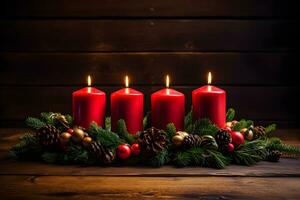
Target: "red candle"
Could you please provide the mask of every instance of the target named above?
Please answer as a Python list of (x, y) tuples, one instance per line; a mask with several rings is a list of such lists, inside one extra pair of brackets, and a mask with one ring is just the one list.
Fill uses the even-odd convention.
[(208, 85), (201, 87), (197, 89), (192, 92), (193, 119), (195, 120), (203, 118), (207, 118), (209, 119), (215, 124), (222, 129), (225, 125), (226, 121), (226, 92), (223, 90), (217, 87), (209, 85), (211, 84), (211, 74), (209, 71), (208, 80)]
[(116, 131), (117, 127), (117, 123), (121, 118), (125, 121), (127, 128), (128, 132), (132, 134), (136, 134), (138, 131), (142, 131), (143, 130), (144, 100), (144, 95), (140, 92), (131, 88), (128, 88), (129, 84), (129, 80), (127, 75), (125, 78), (125, 83), (126, 87), (111, 94), (111, 115), (112, 131)]
[(184, 125), (185, 103), (185, 95), (173, 89), (168, 88), (169, 86), (169, 76), (167, 76), (166, 79), (166, 88), (158, 91), (152, 94), (151, 97), (151, 118), (152, 126), (153, 126), (160, 129), (165, 129), (167, 124), (170, 123), (174, 123), (175, 126), (177, 130), (182, 130), (184, 129)]
[(89, 87), (91, 86), (91, 79), (89, 75), (88, 78), (88, 87), (83, 88), (74, 92), (73, 91), (72, 97), (73, 95), (73, 116), (75, 124), (85, 128), (88, 128), (91, 122), (96, 122), (99, 126), (103, 127), (104, 125), (105, 112), (106, 102), (106, 94), (103, 92), (93, 87)]

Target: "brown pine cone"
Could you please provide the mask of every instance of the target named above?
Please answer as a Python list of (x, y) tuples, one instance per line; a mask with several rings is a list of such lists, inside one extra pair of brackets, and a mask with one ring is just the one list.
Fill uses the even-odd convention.
[(160, 130), (153, 127), (147, 129), (141, 133), (141, 134), (138, 140), (141, 146), (142, 152), (147, 156), (151, 156), (156, 155), (166, 148), (167, 144), (167, 138), (163, 130)]
[(112, 163), (116, 156), (115, 151), (111, 149), (106, 148), (99, 142), (92, 141), (89, 146), (89, 149), (96, 157), (98, 159), (103, 163), (105, 164), (109, 164)]
[(282, 155), (282, 153), (280, 151), (276, 150), (270, 150), (268, 154), (266, 160), (272, 162), (278, 162), (280, 158)]
[(41, 145), (48, 146), (58, 145), (60, 141), (59, 136), (60, 138), (60, 131), (55, 127), (51, 125), (47, 125), (43, 127), (42, 127), (37, 131), (36, 135)]
[(265, 127), (261, 126), (257, 126), (253, 128), (253, 139), (257, 139), (263, 137), (267, 136), (266, 135), (266, 131)]
[(232, 138), (230, 133), (229, 133), (225, 130), (224, 129), (221, 129), (216, 133), (215, 137), (216, 143), (217, 141), (219, 151), (224, 152), (222, 153), (226, 153), (228, 151), (228, 147), (229, 143), (233, 142), (232, 141)]
[(182, 146), (187, 149), (190, 148), (195, 147), (199, 147), (201, 146), (202, 138), (198, 135), (193, 134), (189, 134), (189, 135), (185, 137), (182, 143)]

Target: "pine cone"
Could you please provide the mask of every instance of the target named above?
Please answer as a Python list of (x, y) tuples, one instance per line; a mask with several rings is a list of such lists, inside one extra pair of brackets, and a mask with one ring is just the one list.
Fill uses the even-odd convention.
[(253, 139), (257, 139), (261, 137), (264, 137), (266, 135), (266, 131), (265, 127), (261, 126), (257, 126), (253, 128)]
[(198, 135), (193, 134), (189, 134), (189, 135), (185, 137), (182, 143), (182, 146), (187, 149), (190, 148), (195, 147), (199, 147), (201, 146), (202, 138)]
[(41, 145), (48, 146), (57, 145), (59, 144), (59, 140), (60, 132), (57, 128), (51, 125), (47, 125), (43, 127), (42, 127), (37, 131), (36, 135), (38, 138)]
[(278, 162), (282, 154), (280, 151), (276, 150), (271, 150), (270, 152), (269, 150), (266, 160), (272, 162)]
[(165, 134), (162, 130), (157, 129), (153, 127), (147, 129), (141, 133), (139, 140), (140, 146), (141, 144), (142, 152), (143, 152), (147, 155), (151, 156), (156, 155), (166, 148), (167, 142), (167, 138)]
[(232, 138), (230, 134), (231, 133), (229, 133), (225, 130), (224, 129), (220, 129), (216, 134), (215, 137), (216, 143), (217, 141), (219, 151), (224, 152), (222, 153), (226, 153), (228, 151), (228, 147), (229, 143), (233, 142), (232, 141)]
[(100, 142), (97, 142), (93, 141), (92, 143), (91, 141), (89, 148), (90, 150), (96, 157), (98, 159), (105, 164), (110, 164), (115, 159), (115, 155), (116, 155), (114, 150), (108, 149), (103, 146)]

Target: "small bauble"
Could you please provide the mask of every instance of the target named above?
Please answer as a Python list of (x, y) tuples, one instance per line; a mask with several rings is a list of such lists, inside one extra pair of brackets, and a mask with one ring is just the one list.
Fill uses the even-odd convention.
[(131, 149), (130, 149), (129, 145), (125, 144), (122, 144), (118, 146), (117, 150), (117, 154), (119, 158), (123, 159), (127, 159), (129, 157), (131, 153)]
[(231, 142), (228, 146), (228, 152), (233, 152), (234, 150), (234, 146)]
[(85, 136), (85, 133), (82, 129), (78, 128), (74, 128), (73, 130), (72, 139), (74, 142), (79, 143), (82, 141)]
[(232, 126), (232, 122), (226, 122), (226, 127), (231, 128)]
[(238, 146), (244, 143), (244, 137), (241, 133), (236, 131), (234, 131), (230, 132), (230, 133), (232, 137), (232, 143), (236, 146)]
[(218, 145), (214, 137), (210, 135), (205, 135), (203, 136), (202, 137), (201, 146), (205, 148), (216, 150), (218, 149)]
[(92, 138), (90, 137), (84, 137), (82, 141), (83, 146), (85, 147), (89, 147), (92, 141)]
[(180, 136), (184, 139), (185, 137), (189, 135), (187, 132), (181, 131), (177, 131), (175, 135), (179, 135)]
[(172, 141), (174, 145), (179, 146), (181, 145), (184, 139), (183, 137), (179, 135), (175, 135), (174, 137), (173, 135)]
[(73, 134), (73, 129), (71, 128), (70, 127), (67, 131), (68, 133)]
[(232, 127), (236, 125), (238, 122), (237, 120), (233, 120), (232, 123)]
[(253, 141), (253, 132), (250, 128), (249, 130), (245, 132), (244, 137), (246, 139), (251, 141), (252, 139)]
[(67, 144), (70, 140), (70, 138), (73, 136), (71, 134), (67, 132), (64, 132), (60, 135), (59, 140), (60, 138), (60, 143), (63, 145)]
[(244, 128), (240, 130), (240, 133), (244, 135), (245, 135), (245, 133), (249, 130), (246, 128)]
[(224, 129), (225, 130), (228, 132), (231, 132), (233, 130), (231, 128), (226, 126)]
[(137, 155), (139, 155), (141, 151), (140, 146), (139, 144), (135, 143), (131, 145), (131, 150), (132, 154), (136, 156)]

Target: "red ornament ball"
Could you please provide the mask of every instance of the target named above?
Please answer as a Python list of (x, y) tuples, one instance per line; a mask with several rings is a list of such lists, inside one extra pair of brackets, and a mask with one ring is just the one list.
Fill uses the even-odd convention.
[(70, 128), (66, 131), (72, 135), (74, 130), (71, 128)]
[(223, 129), (230, 133), (232, 130), (230, 127), (226, 127)]
[(135, 155), (139, 155), (141, 151), (140, 146), (139, 144), (135, 143), (133, 145), (132, 143), (131, 150), (132, 154)]
[(229, 143), (228, 148), (228, 152), (233, 152), (234, 150), (234, 145), (231, 143)]
[(244, 143), (245, 142), (244, 137), (240, 132), (235, 131), (231, 131), (230, 133), (232, 137), (232, 143), (236, 146), (238, 146)]
[(123, 159), (127, 159), (129, 157), (131, 153), (131, 149), (130, 149), (129, 145), (125, 144), (122, 144), (118, 146), (117, 150), (117, 154), (119, 158)]

